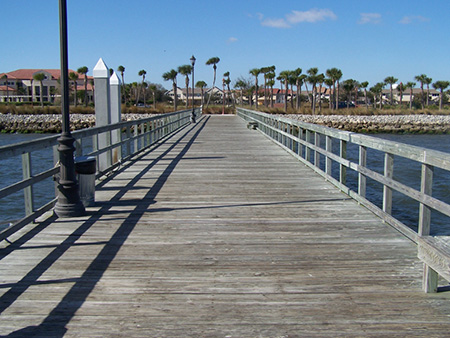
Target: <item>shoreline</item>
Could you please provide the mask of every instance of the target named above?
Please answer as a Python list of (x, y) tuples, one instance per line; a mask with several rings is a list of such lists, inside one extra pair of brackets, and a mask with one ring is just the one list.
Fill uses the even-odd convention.
[[(311, 115), (291, 114), (289, 115), (278, 115), (278, 116), (348, 131), (362, 133), (401, 133), (422, 134), (426, 133), (443, 134), (450, 134), (450, 115), (374, 115), (370, 116), (358, 115)], [(30, 115), (0, 114), (0, 133), (61, 133), (61, 115), (57, 114), (41, 115)], [(71, 130), (76, 130), (95, 127), (95, 114), (70, 114)], [(122, 114), (122, 121), (126, 121), (155, 116), (155, 114)]]

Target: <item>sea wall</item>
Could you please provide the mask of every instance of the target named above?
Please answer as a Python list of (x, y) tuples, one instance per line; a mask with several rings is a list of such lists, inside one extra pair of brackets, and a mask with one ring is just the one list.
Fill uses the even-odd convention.
[[(61, 133), (61, 115), (57, 114), (37, 115), (26, 115), (4, 114), (0, 114), (0, 132), (9, 133), (13, 133), (17, 132), (22, 133)], [(95, 115), (91, 114), (70, 114), (70, 120), (71, 130), (77, 130), (96, 126), (95, 125)], [(133, 120), (155, 116), (155, 114), (122, 114), (122, 120), (125, 121)]]
[(333, 128), (361, 133), (450, 133), (450, 115), (379, 115), (367, 116), (345, 115), (281, 115), (287, 117), (309, 123), (317, 124)]
[[(450, 133), (450, 115), (378, 115), (368, 116), (346, 115), (279, 115), (306, 122), (349, 131), (364, 133)], [(61, 115), (56, 114), (40, 115), (28, 115), (0, 114), (0, 132), (43, 133), (57, 133), (61, 132)], [(71, 130), (77, 130), (95, 126), (95, 115), (91, 114), (70, 114)], [(150, 114), (122, 114), (122, 120), (126, 121), (155, 116)]]

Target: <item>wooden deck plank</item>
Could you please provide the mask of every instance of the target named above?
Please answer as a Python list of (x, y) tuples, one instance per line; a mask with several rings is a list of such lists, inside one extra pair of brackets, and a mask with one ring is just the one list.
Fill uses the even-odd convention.
[(247, 130), (245, 122), (236, 117), (213, 116), (183, 130), (100, 184), (96, 193), (97, 206), (88, 208), (89, 215), (74, 219), (50, 219), (39, 224), (29, 233), (23, 232), (14, 238), (16, 242), (0, 251), (0, 335), (56, 337), (303, 337), (446, 337), (450, 331), (450, 293), (424, 294), (421, 290), (422, 264), (417, 258), (417, 247), (411, 242), (298, 162), (255, 130)]

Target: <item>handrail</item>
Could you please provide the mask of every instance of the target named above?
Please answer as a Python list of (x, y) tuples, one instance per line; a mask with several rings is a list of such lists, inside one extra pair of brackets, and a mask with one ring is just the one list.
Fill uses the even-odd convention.
[[(279, 143), (300, 160), (362, 204), (367, 207), (414, 241), (417, 242), (417, 235), (429, 235), (430, 217), (427, 212), (421, 212), (421, 217), (418, 234), (405, 225), (391, 216), (392, 200), (392, 190), (395, 190), (419, 202), (421, 208), (432, 209), (450, 217), (450, 205), (431, 196), (432, 174), (433, 168), (439, 168), (450, 172), (450, 154), (438, 151), (395, 142), (357, 133), (344, 131), (273, 115), (263, 113), (237, 107), (237, 115), (248, 121), (258, 122), (258, 129)], [(392, 175), (394, 155), (418, 162), (422, 165), (422, 185), (420, 191), (405, 185), (394, 179)], [(366, 177), (383, 185), (385, 191), (383, 199), (385, 207), (381, 209), (365, 198)], [(385, 153), (385, 173), (381, 174), (368, 168), (367, 163), (367, 149), (374, 149)], [(358, 173), (358, 191), (350, 190), (346, 183), (346, 169), (351, 169)], [(359, 147), (359, 162), (353, 162), (346, 158), (346, 147), (352, 143)], [(331, 176), (331, 162), (337, 163), (340, 167), (339, 181)], [(341, 149), (339, 155), (332, 153), (331, 146), (331, 140), (339, 141)], [(320, 157), (325, 158), (325, 171), (320, 165)], [(320, 138), (325, 136), (325, 148), (321, 147)]]
[[(260, 131), (277, 143), (303, 163), (332, 183), (345, 193), (357, 201), (421, 247), (424, 238), (430, 238), (431, 224), (431, 211), (435, 210), (450, 218), (450, 204), (431, 196), (434, 169), (439, 168), (445, 171), (450, 172), (450, 154), (438, 151), (390, 141), (370, 136), (335, 129), (241, 108), (237, 108), (237, 115), (256, 126)], [(392, 215), (393, 190), (409, 197), (419, 203), (418, 232), (414, 231)], [(394, 176), (394, 155), (419, 163), (421, 167), (420, 190), (415, 189), (396, 180)], [(366, 198), (367, 178), (379, 183), (383, 186), (382, 203), (382, 209)], [(384, 153), (384, 172), (381, 174), (369, 168), (367, 163), (371, 160), (367, 155), (368, 148)], [(434, 271), (426, 262), (424, 276), (434, 276), (427, 279), (434, 282), (425, 281), (424, 289), (428, 292), (437, 288), (437, 272), (445, 277), (450, 275), (442, 270)], [(357, 191), (352, 190), (347, 183), (347, 169), (353, 170), (358, 175)], [(347, 147), (351, 144), (358, 146), (358, 163), (347, 158)], [(332, 176), (332, 163), (339, 165), (339, 180)], [(339, 142), (339, 154), (333, 153), (332, 145), (333, 141)], [(325, 142), (320, 141), (325, 137)]]
[[(190, 123), (191, 109), (158, 115), (147, 118), (121, 122), (111, 125), (80, 130), (72, 132), (76, 145), (76, 156), (88, 155), (96, 157), (98, 162), (99, 156), (106, 153), (111, 156), (111, 150), (118, 149), (120, 153), (109, 167), (101, 171), (97, 170), (96, 177), (102, 176), (133, 156), (166, 137), (180, 128)], [(59, 134), (27, 142), (22, 142), (0, 147), (0, 161), (14, 157), (22, 156), (22, 165), (23, 179), (0, 189), (0, 200), (12, 194), (24, 190), (26, 215), (0, 233), (0, 241), (5, 239), (13, 233), (51, 209), (56, 203), (55, 196), (49, 196), (49, 202), (38, 208), (34, 208), (34, 196), (32, 187), (36, 184), (55, 175), (59, 172), (59, 165), (56, 157), (54, 166), (39, 173), (32, 173), (30, 157), (33, 152), (53, 147), (53, 152), (57, 155), (57, 141)], [(120, 131), (120, 139), (115, 141), (104, 147), (98, 149), (98, 135), (104, 133), (111, 135), (116, 131)], [(92, 137), (93, 150), (86, 152), (83, 148), (83, 141)], [(196, 109), (196, 114), (201, 114), (201, 109)]]

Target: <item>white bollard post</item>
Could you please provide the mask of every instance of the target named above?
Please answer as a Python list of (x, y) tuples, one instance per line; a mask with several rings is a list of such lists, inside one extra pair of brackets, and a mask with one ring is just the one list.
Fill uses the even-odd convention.
[[(111, 124), (117, 123), (121, 122), (121, 82), (119, 78), (115, 72), (114, 72), (110, 78), (110, 85), (111, 103), (110, 101), (111, 109)], [(112, 159), (113, 164), (118, 162), (122, 157), (121, 155), (123, 147), (119, 146), (113, 149)], [(113, 130), (111, 136), (112, 140), (112, 144), (120, 143), (121, 139), (121, 129), (116, 129), (118, 130)]]
[[(109, 79), (110, 81), (109, 69), (101, 58), (100, 58), (93, 70), (95, 90), (95, 106), (96, 126), (105, 126), (111, 124), (110, 90), (110, 86)], [(112, 166), (111, 151), (107, 151), (109, 152), (100, 154), (98, 158), (98, 168), (101, 172)], [(111, 145), (111, 132), (98, 134), (98, 149), (101, 149)]]

